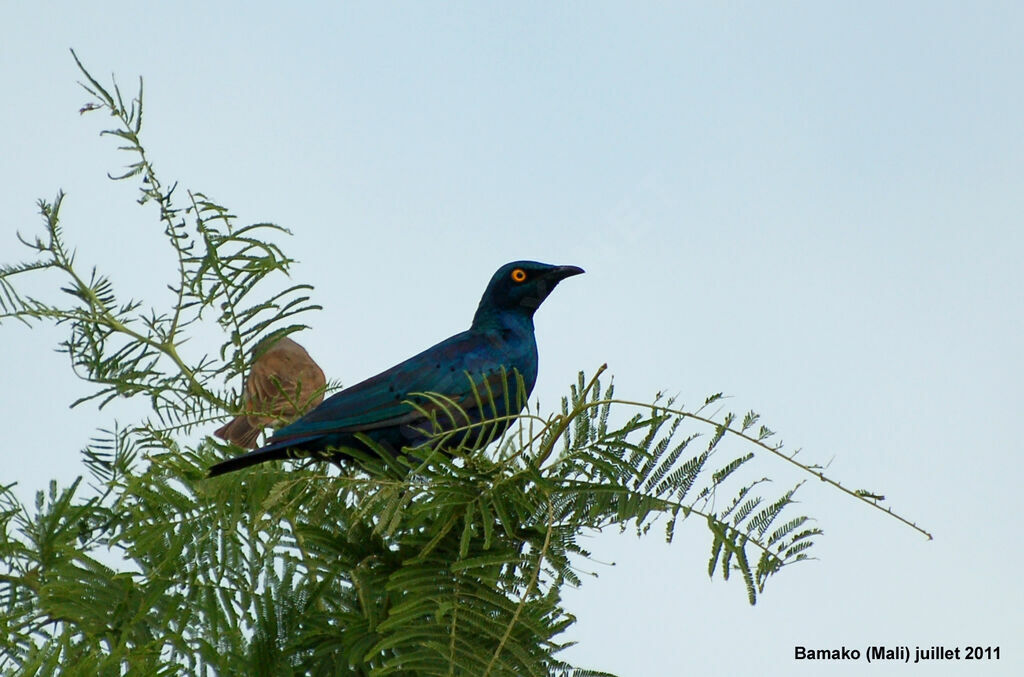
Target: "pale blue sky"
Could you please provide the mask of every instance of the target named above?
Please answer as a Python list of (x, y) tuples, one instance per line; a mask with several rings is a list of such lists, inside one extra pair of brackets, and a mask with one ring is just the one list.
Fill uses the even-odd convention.
[[(324, 310), (300, 339), (331, 377), (352, 384), (465, 327), (492, 270), (516, 257), (583, 266), (588, 272), (561, 285), (537, 316), (541, 401), (553, 406), (577, 373), (608, 361), (620, 394), (642, 399), (663, 388), (690, 405), (723, 390), (736, 410), (757, 409), (783, 438), (850, 484), (886, 493), (893, 507), (931, 528), (934, 542), (818, 484), (806, 486), (802, 500), (826, 531), (815, 561), (778, 575), (752, 610), (740, 585), (706, 579), (708, 536), (699, 523), (684, 528), (674, 544), (610, 533), (592, 539), (599, 577), (567, 597), (577, 617), (569, 659), (627, 677), (686, 674), (908, 675), (909, 665), (801, 665), (792, 661), (793, 645), (862, 648), (869, 644), (1002, 646), (999, 663), (917, 666), (920, 675), (1024, 674), (1019, 532), (1024, 310), (1024, 5), (1012, 2), (579, 4), (418, 4), (136, 3), (4, 3), (0, 8), (0, 260), (22, 259), (14, 234), (36, 232), (35, 200), (66, 189), (64, 226), (83, 263), (96, 264), (133, 296), (160, 297), (171, 264), (151, 256), (160, 239), (150, 214), (133, 205), (135, 187), (103, 178), (125, 162), (98, 133), (105, 120), (76, 112), (85, 100), (68, 47), (101, 79), (115, 72), (127, 92), (146, 78), (145, 142), (161, 174), (227, 203), (242, 221), (275, 221), (292, 229), (297, 278), (315, 284)], [(82, 471), (77, 452), (95, 429), (139, 408), (68, 411), (67, 404), (86, 391), (52, 350), (60, 332), (0, 326), (5, 483), (17, 479), (27, 496), (53, 476), (66, 481)], [(765, 473), (783, 470), (764, 458)]]

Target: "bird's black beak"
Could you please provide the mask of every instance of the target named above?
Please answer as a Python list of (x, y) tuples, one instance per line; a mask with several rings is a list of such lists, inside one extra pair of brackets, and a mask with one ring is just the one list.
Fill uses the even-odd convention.
[(585, 272), (582, 268), (575, 266), (568, 265), (566, 266), (558, 266), (548, 270), (545, 276), (556, 282), (560, 281), (568, 277), (582, 274)]

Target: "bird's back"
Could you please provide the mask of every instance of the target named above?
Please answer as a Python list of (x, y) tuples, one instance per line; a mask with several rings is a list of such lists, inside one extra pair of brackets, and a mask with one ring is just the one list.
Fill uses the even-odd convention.
[[(535, 383), (537, 372), (537, 351), (531, 326), (529, 332), (487, 331), (469, 330), (456, 335), (396, 365), (388, 370), (335, 394), (310, 413), (278, 431), (269, 441), (270, 446), (281, 444), (312, 451), (338, 446), (362, 446), (354, 436), (362, 432), (384, 446), (414, 446), (431, 438), (438, 423), (446, 429), (478, 423), (481, 419), (514, 415), (521, 410)], [(444, 397), (431, 396), (426, 393), (435, 393)], [(522, 378), (522, 391), (518, 382)]]

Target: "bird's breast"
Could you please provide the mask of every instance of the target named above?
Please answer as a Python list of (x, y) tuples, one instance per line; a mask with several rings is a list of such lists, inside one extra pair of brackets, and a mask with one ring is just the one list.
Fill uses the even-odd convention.
[(513, 370), (517, 371), (522, 375), (527, 392), (531, 391), (536, 380), (537, 374), (538, 359), (536, 342), (532, 329), (528, 332), (513, 326), (503, 327), (497, 331), (489, 333), (487, 337), (489, 345), (488, 353), (492, 356), (499, 356), (498, 361), (492, 361), (492, 365), (497, 368), (504, 367), (510, 374)]

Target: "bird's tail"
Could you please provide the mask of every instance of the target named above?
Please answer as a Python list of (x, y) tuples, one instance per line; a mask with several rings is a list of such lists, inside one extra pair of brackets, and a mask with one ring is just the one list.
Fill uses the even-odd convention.
[(294, 446), (316, 439), (317, 435), (312, 437), (294, 438), (272, 442), (246, 454), (223, 461), (212, 466), (207, 473), (208, 478), (214, 477), (246, 468), (251, 466), (270, 461), (300, 458), (307, 458), (310, 453), (294, 448)]
[(285, 459), (289, 457), (286, 449), (280, 448), (273, 448), (271, 449), (261, 449), (217, 463), (210, 468), (207, 474), (208, 478), (214, 477), (239, 470), (268, 461)]
[(238, 416), (225, 425), (214, 432), (217, 437), (230, 442), (247, 449), (252, 449), (257, 446), (256, 441), (262, 429), (251, 424), (247, 416)]

